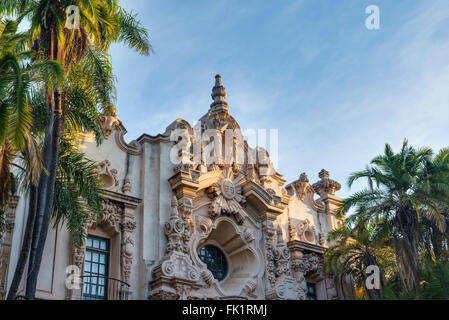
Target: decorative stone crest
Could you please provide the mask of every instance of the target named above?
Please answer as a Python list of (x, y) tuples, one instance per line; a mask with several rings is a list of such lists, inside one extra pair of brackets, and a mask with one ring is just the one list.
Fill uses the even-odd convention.
[(236, 193), (236, 188), (232, 182), (232, 181), (224, 179), (221, 183), (221, 190), (223, 195), (226, 199), (231, 200), (235, 198), (237, 194)]
[[(209, 197), (214, 199), (214, 200), (209, 209), (209, 215), (213, 220), (222, 214), (232, 215), (236, 219), (237, 223), (242, 224), (243, 222), (243, 218), (245, 214), (241, 204), (247, 202), (242, 193), (242, 189), (240, 185), (235, 183), (229, 178), (223, 178), (218, 181), (216, 185), (209, 188), (208, 191)], [(230, 170), (227, 172), (231, 172)]]
[(120, 123), (115, 113), (111, 114), (113, 115), (102, 115), (100, 118), (101, 125), (103, 133), (103, 134), (107, 139), (117, 127)]
[(295, 188), (297, 189), (298, 195), (302, 201), (303, 200), (304, 200), (308, 192), (313, 192), (313, 190), (309, 183), (309, 180), (306, 174), (307, 173), (302, 173), (300, 176), (299, 180), (295, 181), (294, 184)]

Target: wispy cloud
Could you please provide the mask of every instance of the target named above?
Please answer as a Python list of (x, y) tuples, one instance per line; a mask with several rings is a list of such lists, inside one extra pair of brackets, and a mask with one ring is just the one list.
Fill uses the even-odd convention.
[(307, 172), (311, 180), (318, 179), (317, 174), (323, 167), (331, 171), (331, 176), (343, 184), (342, 196), (350, 194), (345, 184), (349, 172), (361, 169), (376, 155), (382, 152), (386, 141), (398, 148), (406, 136), (413, 145), (426, 145), (436, 149), (448, 145), (449, 95), (449, 19), (449, 4), (447, 0), (433, 1), (375, 1), (381, 8), (381, 31), (370, 31), (364, 28), (365, 7), (373, 1), (267, 1), (251, 1), (177, 2), (157, 1), (145, 2), (133, 0), (123, 4), (137, 11), (150, 30), (157, 56), (149, 58), (137, 57), (119, 46), (113, 49), (114, 64), (119, 80), (118, 113), (129, 131), (128, 141), (143, 133), (159, 134), (176, 118), (181, 117), (192, 123), (208, 110), (210, 102), (210, 91), (215, 73), (221, 73), (229, 96), (230, 111), (243, 128), (278, 128), (280, 140), (279, 151), (279, 171), (290, 181), (297, 178), (301, 172)]

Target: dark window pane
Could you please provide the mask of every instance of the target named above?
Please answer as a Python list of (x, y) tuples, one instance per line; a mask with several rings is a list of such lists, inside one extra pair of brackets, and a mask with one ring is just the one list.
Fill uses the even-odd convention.
[(316, 289), (316, 284), (314, 283), (307, 282), (307, 294), (306, 299), (309, 300), (317, 300)]
[(221, 250), (215, 246), (211, 245), (204, 245), (199, 251), (199, 258), (206, 264), (208, 269), (210, 270), (216, 280), (222, 281), (226, 276), (228, 271), (228, 266), (227, 261), (225, 256)]
[(103, 300), (107, 299), (107, 295), (108, 259), (109, 254), (108, 249), (109, 249), (108, 240), (92, 236), (88, 236), (86, 243), (86, 250), (84, 270), (83, 300)]

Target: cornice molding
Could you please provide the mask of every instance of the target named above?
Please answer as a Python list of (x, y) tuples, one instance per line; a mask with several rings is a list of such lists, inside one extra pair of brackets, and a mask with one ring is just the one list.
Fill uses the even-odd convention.
[(323, 254), (327, 248), (324, 247), (319, 245), (313, 244), (298, 240), (293, 240), (288, 242), (287, 243), (287, 247), (292, 251), (307, 251), (314, 252), (319, 254)]
[(135, 209), (142, 201), (142, 199), (128, 195), (112, 191), (106, 190), (102, 190), (102, 194), (106, 199), (114, 201), (121, 202), (125, 204), (125, 206), (132, 208), (130, 209)]
[(170, 136), (165, 135), (163, 134), (159, 134), (155, 136), (152, 136), (147, 134), (143, 134), (138, 138), (135, 140), (142, 145), (145, 143), (150, 143), (152, 144), (159, 143), (163, 142), (166, 143), (170, 142)]
[(117, 144), (121, 150), (132, 155), (140, 155), (142, 152), (142, 148), (140, 144), (134, 141), (129, 144), (125, 142), (124, 136), (127, 132), (126, 128), (125, 128), (121, 122), (116, 126), (115, 135), (115, 140)]

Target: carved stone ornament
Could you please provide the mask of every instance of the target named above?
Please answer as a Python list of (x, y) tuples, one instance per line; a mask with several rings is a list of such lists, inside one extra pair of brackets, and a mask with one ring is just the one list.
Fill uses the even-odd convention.
[(133, 259), (134, 249), (135, 245), (134, 241), (129, 235), (125, 235), (122, 240), (121, 247), (121, 266), (122, 280), (128, 283), (129, 283), (130, 279), (132, 263)]
[(182, 171), (187, 172), (189, 172), (189, 170), (194, 169), (193, 156), (190, 152), (190, 143), (186, 144), (177, 146), (182, 149), (179, 150), (179, 155), (180, 159), (178, 164), (173, 169), (175, 173), (177, 173)]
[(207, 217), (199, 215), (196, 216), (196, 220), (197, 230), (199, 230), (205, 236), (207, 236), (209, 233), (211, 229), (211, 227), (213, 223), (211, 219)]
[(170, 277), (192, 281), (199, 281), (199, 273), (197, 267), (193, 266), (188, 255), (179, 252), (175, 252), (169, 256), (169, 259), (163, 262), (161, 268), (161, 274), (166, 277)]
[(101, 125), (104, 137), (108, 138), (117, 127), (120, 123), (120, 121), (115, 114), (111, 115), (102, 115), (100, 118)]
[(319, 178), (322, 179), (316, 183), (312, 185), (313, 189), (321, 196), (325, 194), (329, 194), (334, 195), (336, 191), (340, 190), (341, 188), (341, 184), (336, 181), (329, 178), (330, 176), (329, 172), (324, 169), (322, 169), (319, 174)]
[(300, 222), (297, 226), (298, 231), (297, 233), (300, 240), (306, 242), (314, 244), (316, 243), (315, 227), (311, 225), (309, 220), (305, 219)]
[(179, 217), (178, 208), (178, 204), (177, 200), (174, 195), (171, 204), (171, 212), (169, 221), (165, 225), (165, 234), (168, 240), (167, 245), (167, 253), (171, 253), (172, 251), (181, 250), (182, 252), (186, 251), (182, 249), (184, 246), (184, 240), (183, 238), (185, 230), (187, 226), (182, 218)]
[(125, 178), (123, 184), (122, 191), (123, 193), (127, 193), (131, 192), (131, 182), (129, 178)]
[(101, 176), (103, 184), (104, 184), (104, 188), (110, 190), (114, 190), (119, 184), (119, 182), (117, 176), (118, 171), (115, 169), (111, 168), (111, 164), (109, 160), (104, 160), (98, 164), (97, 171), (100, 176)]
[(240, 295), (243, 296), (247, 296), (255, 298), (254, 292), (256, 291), (257, 285), (257, 279), (255, 278), (248, 280), (245, 284), (242, 290)]
[(307, 173), (302, 173), (300, 176), (299, 180), (295, 181), (294, 184), (294, 185), (301, 200), (304, 200), (308, 192), (313, 192), (313, 189), (309, 183), (309, 180), (306, 174)]
[[(159, 265), (153, 269), (153, 273), (152, 290), (150, 294), (150, 299), (194, 299), (196, 294), (192, 291), (200, 279), (200, 274), (198, 268), (194, 266), (189, 255), (189, 244), (191, 233), (191, 227), (188, 218), (189, 213), (191, 209), (191, 201), (179, 201), (173, 196), (169, 221), (165, 225), (165, 234), (167, 238), (167, 246), (166, 253)], [(207, 275), (201, 275), (206, 283), (208, 278)], [(181, 216), (179, 211), (184, 212)]]
[(274, 247), (274, 253), (276, 264), (276, 276), (279, 277), (284, 275), (287, 276), (291, 276), (290, 265), (290, 250), (286, 245), (282, 235), (282, 230), (280, 226), (278, 226), (277, 231), (277, 244), (275, 249)]
[(275, 268), (275, 260), (274, 249), (273, 238), (275, 233), (275, 229), (272, 221), (268, 220), (262, 225), (262, 229), (264, 233), (264, 244), (266, 263), (267, 287), (273, 287), (276, 281)]
[(246, 202), (246, 200), (242, 193), (242, 187), (238, 184), (234, 183), (230, 178), (223, 178), (218, 181), (216, 185), (209, 188), (208, 191), (210, 197), (214, 199), (209, 209), (209, 215), (213, 220), (222, 214), (231, 215), (234, 217), (238, 224), (243, 224), (245, 213), (241, 205)]
[[(86, 228), (94, 227), (97, 225), (106, 224), (114, 228), (118, 232), (120, 232), (123, 216), (123, 210), (122, 206), (109, 200), (103, 200), (101, 208), (101, 215), (99, 220), (95, 220), (95, 218), (91, 213), (86, 222)], [(134, 223), (134, 227), (130, 226), (130, 228), (135, 229), (135, 221)]]
[(301, 283), (301, 284), (296, 281), (294, 277), (288, 276), (282, 276), (278, 278), (274, 287), (274, 288), (268, 291), (268, 298), (275, 300), (305, 300), (307, 286), (305, 282)]
[(322, 276), (324, 263), (323, 258), (314, 253), (308, 253), (303, 255), (296, 258), (292, 259), (292, 268), (295, 272), (298, 271), (305, 275), (312, 273), (318, 274)]

